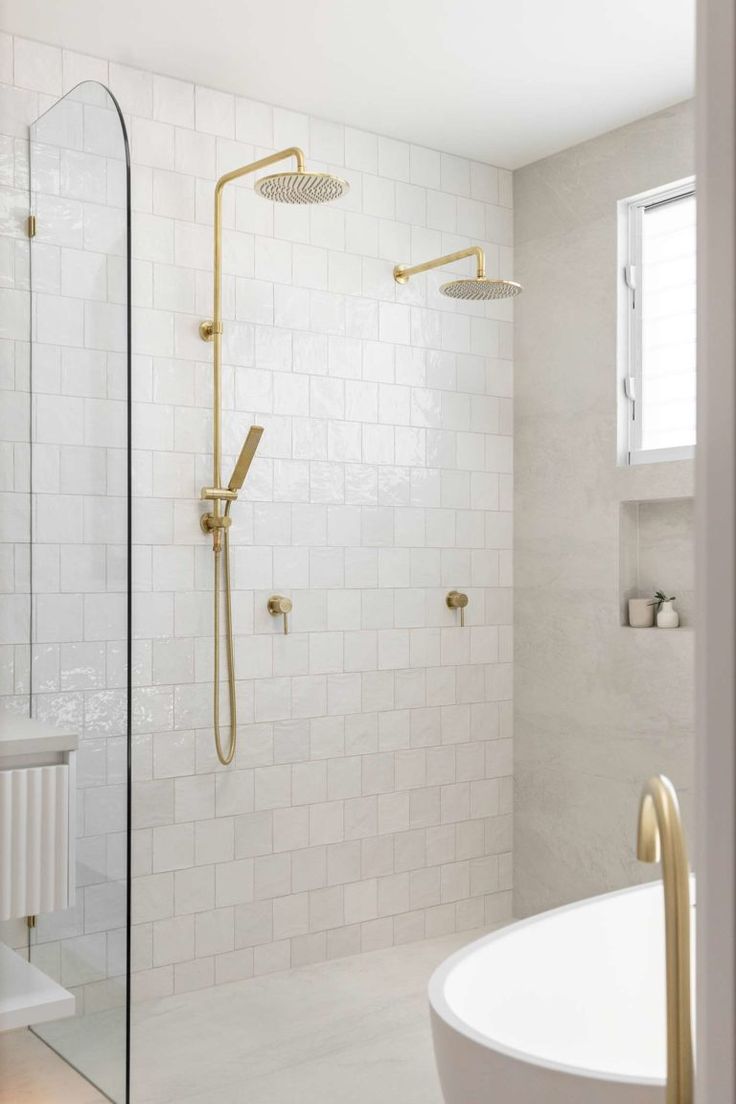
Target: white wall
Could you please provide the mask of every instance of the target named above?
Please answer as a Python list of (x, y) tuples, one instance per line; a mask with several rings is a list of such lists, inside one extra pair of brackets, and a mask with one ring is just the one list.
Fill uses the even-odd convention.
[[(486, 244), (489, 274), (512, 275), (511, 176), (508, 172), (193, 85), (20, 40), (0, 39), (3, 114), (8, 178), (2, 232), (13, 238), (18, 267), (5, 269), (2, 308), (24, 309), (25, 293), (10, 301), (10, 287), (26, 287), (21, 226), (25, 126), (80, 78), (104, 80), (120, 100), (132, 137), (134, 226), (134, 459), (135, 481), (134, 950), (138, 998), (161, 995), (496, 921), (510, 912), (511, 712), (512, 317), (510, 304), (454, 304), (438, 295), (439, 273), (398, 288), (390, 272), (395, 261), (418, 261), (475, 242)], [(226, 771), (215, 760), (211, 728), (211, 543), (200, 533), (198, 493), (211, 471), (211, 351), (198, 337), (198, 321), (211, 315), (212, 190), (215, 176), (274, 148), (302, 145), (309, 161), (349, 178), (350, 196), (326, 208), (273, 207), (253, 194), (252, 179), (230, 189), (225, 202), (225, 470), (253, 421), (267, 429), (243, 496), (233, 511), (233, 574), (240, 729), (237, 762)], [(25, 708), (15, 663), (24, 639), (22, 617), (4, 647), (3, 686), (12, 707)], [(265, 610), (270, 592), (288, 593), (295, 604), (288, 638)], [(467, 589), (471, 599), (464, 631), (443, 601), (449, 588)], [(2, 599), (4, 621), (15, 609), (12, 578)], [(13, 546), (19, 537), (11, 525), (2, 536)], [(23, 325), (4, 337), (23, 341)], [(5, 374), (9, 391), (24, 383)], [(7, 490), (23, 493), (22, 477)]]
[[(656, 871), (635, 861), (634, 842), (639, 793), (644, 780), (656, 771), (670, 775), (689, 815), (693, 781), (693, 625), (698, 612), (691, 613), (692, 565), (692, 512), (683, 501), (666, 507), (662, 500), (686, 500), (693, 492), (692, 461), (617, 468), (617, 201), (694, 173), (692, 104), (681, 104), (531, 165), (514, 173), (517, 276), (526, 289), (518, 305), (515, 412), (516, 519), (515, 536), (515, 914), (523, 915), (651, 877)], [(630, 532), (621, 542), (622, 502), (660, 502), (635, 512), (642, 522), (637, 535), (638, 586), (649, 588), (656, 570), (659, 587), (683, 587), (684, 626), (675, 632), (636, 631), (622, 625), (621, 554), (630, 555)]]

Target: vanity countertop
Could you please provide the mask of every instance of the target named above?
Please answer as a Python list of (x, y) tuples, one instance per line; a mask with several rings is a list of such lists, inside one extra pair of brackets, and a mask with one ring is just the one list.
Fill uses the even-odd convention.
[(4, 944), (0, 942), (0, 974), (4, 982), (0, 994), (0, 1032), (15, 1029), (74, 1015), (75, 1009), (75, 997), (21, 955)]
[(29, 717), (18, 715), (8, 711), (0, 711), (0, 758), (22, 755), (31, 755), (64, 752), (78, 749), (78, 735), (62, 727), (56, 727)]

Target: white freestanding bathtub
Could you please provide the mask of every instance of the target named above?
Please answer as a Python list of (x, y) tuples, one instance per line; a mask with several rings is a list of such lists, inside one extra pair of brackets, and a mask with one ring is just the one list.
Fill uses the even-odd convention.
[(656, 882), (569, 905), (508, 926), (465, 947), (444, 962), (431, 977), (429, 992), (435, 1055), (446, 1104), (661, 1104), (665, 1097), (666, 1046), (664, 918), (662, 882)]

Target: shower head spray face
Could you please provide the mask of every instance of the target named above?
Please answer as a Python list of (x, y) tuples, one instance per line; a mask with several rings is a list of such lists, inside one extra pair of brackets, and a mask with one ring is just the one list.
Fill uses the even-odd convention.
[(328, 173), (292, 170), (269, 175), (258, 180), (255, 185), (256, 192), (265, 198), (275, 202), (290, 204), (316, 204), (329, 202), (337, 199), (349, 192), (349, 183), (343, 179)]
[(521, 285), (515, 282), (501, 279), (493, 279), (480, 277), (466, 278), (450, 281), (440, 286), (440, 293), (453, 299), (469, 301), (485, 301), (509, 298), (518, 295), (522, 289)]

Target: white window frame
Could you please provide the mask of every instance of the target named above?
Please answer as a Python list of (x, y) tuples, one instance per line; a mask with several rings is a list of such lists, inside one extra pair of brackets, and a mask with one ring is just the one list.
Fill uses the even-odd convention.
[(691, 445), (660, 449), (641, 449), (642, 422), (638, 415), (638, 398), (641, 394), (642, 364), (642, 317), (637, 300), (640, 284), (643, 212), (647, 208), (695, 194), (695, 177), (691, 176), (620, 201), (618, 206), (619, 248), (619, 267), (618, 310), (619, 418), (618, 448), (619, 463), (626, 466), (665, 461), (694, 459), (696, 446)]

